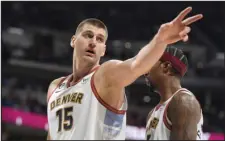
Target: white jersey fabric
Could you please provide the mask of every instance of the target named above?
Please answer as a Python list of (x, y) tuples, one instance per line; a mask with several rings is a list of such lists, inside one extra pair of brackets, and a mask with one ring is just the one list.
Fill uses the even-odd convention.
[[(170, 140), (170, 136), (172, 124), (170, 120), (168, 118), (166, 112), (168, 106), (174, 95), (175, 95), (179, 92), (181, 91), (187, 94), (192, 95), (193, 95), (189, 90), (182, 88), (181, 88), (173, 94), (173, 96), (166, 101), (162, 104), (157, 105), (153, 110), (151, 115), (148, 120), (146, 126), (146, 140)], [(201, 112), (201, 117), (199, 123), (195, 126), (197, 126), (197, 136), (196, 140), (203, 140), (202, 135), (203, 116)]]
[(107, 104), (101, 99), (96, 91), (93, 80), (94, 72), (91, 73), (82, 78), (79, 82), (72, 86), (67, 88), (66, 85), (68, 78), (64, 78), (58, 87), (54, 91), (48, 101), (47, 113), (48, 113), (49, 132), (52, 140), (125, 140), (126, 114), (127, 107), (127, 103), (126, 96), (122, 106), (120, 110), (117, 110)]

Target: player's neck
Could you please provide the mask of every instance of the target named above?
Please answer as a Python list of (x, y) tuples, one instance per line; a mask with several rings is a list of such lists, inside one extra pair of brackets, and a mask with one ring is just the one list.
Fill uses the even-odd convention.
[(170, 81), (168, 81), (159, 86), (158, 91), (159, 89), (160, 95), (160, 103), (163, 103), (169, 99), (175, 92), (181, 88), (180, 81), (178, 80), (174, 80), (172, 81), (168, 82)]
[(100, 63), (96, 63), (95, 65), (88, 63), (85, 62), (81, 63), (74, 61), (73, 68), (73, 80), (71, 81), (75, 82), (82, 78), (88, 74), (95, 68), (100, 65), (98, 64)]

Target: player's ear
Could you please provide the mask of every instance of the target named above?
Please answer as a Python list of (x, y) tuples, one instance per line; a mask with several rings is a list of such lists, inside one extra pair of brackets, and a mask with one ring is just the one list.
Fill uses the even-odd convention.
[(171, 62), (167, 61), (166, 61), (162, 63), (161, 66), (164, 74), (171, 75), (173, 75), (171, 69), (172, 71), (172, 66)]
[(71, 39), (70, 45), (73, 49), (75, 45), (74, 41), (75, 43), (76, 36), (74, 34), (71, 38)]
[(101, 58), (102, 57), (105, 55), (106, 48), (106, 46), (105, 44), (102, 48)]

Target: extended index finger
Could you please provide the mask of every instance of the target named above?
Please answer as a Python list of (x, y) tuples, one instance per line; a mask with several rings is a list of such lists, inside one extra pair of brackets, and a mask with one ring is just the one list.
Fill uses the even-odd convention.
[(173, 20), (177, 21), (180, 21), (181, 22), (187, 14), (191, 12), (192, 8), (193, 7), (187, 7), (187, 8), (180, 12), (178, 16)]
[(198, 14), (198, 15), (193, 16), (186, 19), (182, 22), (185, 26), (186, 24), (186, 26), (191, 24), (201, 19), (202, 19), (203, 15), (202, 14)]

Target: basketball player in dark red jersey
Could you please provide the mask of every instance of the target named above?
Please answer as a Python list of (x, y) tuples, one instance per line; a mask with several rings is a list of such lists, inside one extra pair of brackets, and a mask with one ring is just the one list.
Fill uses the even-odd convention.
[(147, 118), (146, 135), (146, 140), (187, 140), (202, 140), (202, 130), (203, 118), (201, 109), (200, 105), (195, 97), (188, 89), (182, 88), (181, 83), (181, 79), (185, 74), (187, 70), (188, 66), (188, 62), (187, 58), (180, 49), (172, 47), (168, 47), (162, 56), (156, 64), (152, 68), (146, 76), (145, 74), (147, 83), (151, 88), (154, 92), (154, 90), (161, 95), (160, 102), (149, 114)]

